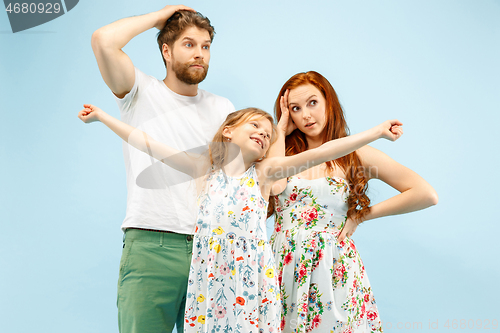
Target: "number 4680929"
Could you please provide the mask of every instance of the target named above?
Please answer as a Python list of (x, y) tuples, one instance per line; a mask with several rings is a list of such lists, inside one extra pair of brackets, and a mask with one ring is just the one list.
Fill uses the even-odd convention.
[(452, 329), (498, 329), (498, 320), (494, 319), (490, 321), (489, 319), (483, 320), (480, 319), (476, 320), (471, 319), (467, 320), (465, 319), (459, 320), (455, 319), (450, 322), (449, 318), (444, 325), (445, 328)]
[(25, 14), (31, 13), (32, 14), (37, 13), (41, 14), (44, 13), (49, 14), (53, 13), (58, 14), (61, 10), (61, 5), (58, 3), (27, 3), (9, 3), (7, 7), (6, 6), (6, 10), (9, 14), (13, 12), (16, 14), (20, 13)]

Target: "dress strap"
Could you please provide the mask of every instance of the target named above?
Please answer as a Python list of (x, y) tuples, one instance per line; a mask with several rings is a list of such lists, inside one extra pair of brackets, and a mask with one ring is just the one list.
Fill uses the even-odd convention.
[(247, 171), (249, 176), (250, 174), (252, 177), (256, 176), (256, 163), (253, 163), (249, 168)]

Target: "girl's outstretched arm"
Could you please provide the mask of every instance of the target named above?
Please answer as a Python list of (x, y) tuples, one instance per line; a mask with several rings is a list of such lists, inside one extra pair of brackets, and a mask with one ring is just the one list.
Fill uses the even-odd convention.
[(396, 140), (403, 134), (402, 127), (402, 123), (397, 120), (389, 120), (369, 130), (353, 135), (329, 141), (316, 148), (308, 150), (296, 155), (284, 157), (276, 157), (267, 159), (263, 161), (261, 167), (264, 171), (267, 179), (272, 182), (282, 178), (286, 178), (304, 171), (310, 168), (325, 162), (337, 159), (350, 153), (371, 142), (381, 138), (385, 138), (392, 141)]
[(95, 106), (88, 104), (84, 104), (84, 109), (79, 112), (78, 116), (83, 122), (88, 123), (99, 121), (104, 124), (119, 136), (126, 142), (134, 147), (171, 167), (192, 177), (197, 178), (203, 175), (202, 167), (207, 161), (205, 156), (180, 151), (160, 142), (156, 141), (147, 134), (111, 116)]

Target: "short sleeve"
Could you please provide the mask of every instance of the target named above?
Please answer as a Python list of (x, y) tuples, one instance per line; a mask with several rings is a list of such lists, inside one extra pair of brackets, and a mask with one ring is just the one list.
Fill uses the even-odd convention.
[(132, 105), (133, 106), (139, 92), (145, 89), (150, 79), (150, 77), (135, 67), (134, 66), (135, 74), (135, 79), (134, 84), (130, 92), (126, 94), (123, 98), (119, 98), (113, 94), (114, 97), (119, 107), (122, 112), (126, 112), (132, 109)]
[(233, 113), (235, 111), (235, 107), (229, 99), (222, 97), (218, 97), (218, 98), (222, 99), (219, 103), (219, 111), (218, 115), (220, 118), (219, 117), (219, 122), (217, 123), (217, 127), (221, 125), (220, 124), (224, 123), (227, 118), (229, 114)]
[(227, 105), (227, 112), (226, 116), (233, 112), (235, 112), (235, 108), (231, 101), (229, 99), (225, 99), (227, 100), (228, 107)]

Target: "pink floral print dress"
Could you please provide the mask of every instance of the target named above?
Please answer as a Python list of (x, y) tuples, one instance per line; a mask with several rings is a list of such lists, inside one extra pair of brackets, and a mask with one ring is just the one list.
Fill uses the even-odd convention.
[(207, 179), (207, 191), (198, 197), (199, 211), (193, 243), (193, 253), (189, 276), (186, 304), (184, 332), (235, 332), (248, 333), (279, 332), (280, 324), (280, 301), (279, 288), (276, 277), (274, 256), (266, 236), (266, 225), (267, 203), (261, 195), (254, 164), (240, 177), (229, 177), (220, 170), (212, 172)]
[(290, 176), (285, 190), (276, 198), (275, 213), (275, 229), (270, 241), (275, 255), (282, 302), (281, 325), (282, 332), (382, 332), (382, 327), (374, 297), (363, 263), (352, 239), (347, 238), (341, 243), (337, 242), (337, 238), (346, 220), (349, 187), (346, 180), (336, 177), (329, 177), (310, 180)]

